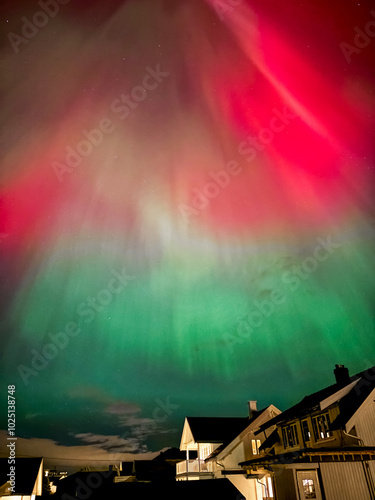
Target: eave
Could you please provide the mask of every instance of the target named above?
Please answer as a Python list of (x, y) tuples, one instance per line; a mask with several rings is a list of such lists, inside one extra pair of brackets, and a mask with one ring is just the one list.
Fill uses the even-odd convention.
[(324, 462), (357, 462), (375, 460), (375, 446), (363, 447), (356, 447), (330, 448), (306, 448), (287, 453), (275, 455), (269, 455), (256, 459), (254, 459), (239, 463), (240, 466), (246, 469), (250, 469), (256, 467), (271, 465), (286, 465), (294, 463), (307, 462), (315, 463)]

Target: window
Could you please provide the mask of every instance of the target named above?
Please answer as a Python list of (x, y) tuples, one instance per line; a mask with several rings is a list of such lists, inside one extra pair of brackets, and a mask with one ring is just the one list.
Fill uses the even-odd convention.
[(273, 498), (274, 497), (273, 490), (272, 480), (269, 476), (267, 479), (268, 489), (268, 494), (269, 498)]
[(313, 428), (315, 441), (316, 440), (326, 439), (332, 436), (332, 434), (329, 430), (330, 421), (329, 418), (329, 414), (327, 413), (323, 413), (325, 414), (322, 414), (312, 418)]
[[(273, 500), (274, 498), (274, 494), (273, 490), (272, 479), (268, 476), (265, 477), (257, 480), (255, 485), (256, 491), (256, 499), (259, 500)], [(243, 495), (238, 495), (237, 498), (242, 496)], [(252, 495), (251, 498), (253, 498)]]
[(259, 453), (259, 448), (261, 445), (261, 441), (259, 440), (252, 440), (252, 451), (253, 455), (258, 455)]
[(303, 438), (305, 442), (309, 442), (311, 439), (311, 434), (308, 422), (308, 420), (302, 420), (301, 425), (302, 423), (302, 430)]
[(302, 482), (303, 490), (305, 499), (313, 499), (317, 498), (315, 489), (314, 482), (312, 479), (303, 479)]
[(212, 452), (212, 445), (207, 443), (203, 444), (200, 444), (199, 449), (199, 456), (200, 460), (205, 460)]
[(297, 430), (297, 426), (296, 424), (292, 424), (290, 425), (282, 428), (282, 435), (284, 447), (285, 448), (293, 447), (298, 445), (299, 443)]

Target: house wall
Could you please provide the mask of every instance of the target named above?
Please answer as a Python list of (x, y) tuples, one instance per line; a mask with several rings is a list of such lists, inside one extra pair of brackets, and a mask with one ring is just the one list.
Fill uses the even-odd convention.
[(9, 496), (10, 495), (6, 496), (2, 496), (1, 495), (0, 500), (35, 500), (35, 496), (34, 495), (30, 496), (31, 495), (22, 495), (24, 496), (18, 495), (13, 495)]
[(375, 488), (375, 461), (370, 461), (368, 462), (369, 468), (369, 472), (372, 482), (373, 486), (374, 484), (374, 490)]
[(256, 483), (255, 479), (246, 479), (246, 477), (242, 475), (230, 475), (226, 476), (220, 476), (225, 477), (231, 481), (231, 482), (239, 491), (245, 498), (247, 500), (257, 500)]
[[(234, 474), (223, 475), (221, 471), (237, 469), (242, 470), (238, 465), (239, 462), (244, 461), (244, 447), (243, 442), (239, 442), (224, 459), (220, 460), (214, 463), (215, 478), (219, 479), (225, 477), (230, 480), (232, 484), (236, 487), (245, 498), (247, 500), (257, 500), (255, 484), (253, 480), (246, 479), (245, 475), (232, 475)], [(222, 465), (217, 465), (217, 462), (218, 462)]]
[(252, 441), (260, 440), (262, 443), (262, 436), (254, 436), (254, 432), (249, 432), (232, 448), (227, 451), (228, 454), (222, 459), (218, 458), (218, 462), (225, 464), (225, 468), (235, 468), (239, 469), (238, 463), (253, 459), (258, 457), (258, 455), (253, 455), (252, 446)]
[(274, 478), (275, 492), (277, 500), (297, 500), (296, 488), (295, 483), (294, 472), (292, 469), (280, 468), (275, 468)]
[(262, 443), (264, 440), (264, 436), (262, 435), (264, 434), (255, 436), (253, 432), (247, 434), (244, 438), (243, 443), (244, 441), (244, 457), (243, 461), (251, 460), (252, 459), (257, 458), (257, 455), (253, 455), (252, 448), (252, 440), (260, 440)]
[(321, 474), (326, 500), (371, 500), (362, 463), (321, 463), (320, 468)]
[(37, 479), (32, 492), (32, 495), (36, 495), (41, 496), (42, 494), (43, 473), (43, 461), (42, 459), (38, 474)]
[(231, 452), (229, 455), (222, 460), (219, 459), (218, 462), (223, 464), (226, 470), (227, 469), (241, 469), (238, 464), (241, 462), (245, 461), (245, 457), (244, 444), (243, 442), (240, 442)]
[[(220, 466), (215, 463), (215, 478), (221, 478), (225, 477), (229, 479), (234, 486), (239, 490), (246, 500), (258, 500), (259, 498), (263, 498), (263, 490), (261, 485), (259, 485), (255, 479), (247, 479), (244, 474), (233, 474), (223, 475), (221, 471), (228, 470), (233, 470), (235, 469), (242, 470), (238, 464), (245, 460), (245, 453), (249, 446), (250, 445), (245, 446), (245, 440), (237, 444), (224, 459), (217, 461), (223, 466)], [(251, 444), (251, 438), (255, 438), (251, 432), (248, 436)], [(251, 456), (253, 458), (252, 453)]]
[(357, 416), (353, 419), (353, 423), (355, 427), (357, 435), (360, 438), (364, 441), (364, 445), (369, 446), (375, 446), (375, 424), (374, 426), (375, 418), (375, 403), (372, 397), (368, 404), (364, 407), (362, 411), (359, 411)]
[(317, 412), (300, 419), (291, 420), (288, 424), (296, 424), (299, 443), (296, 447), (290, 447), (285, 449), (283, 444), (282, 429), (283, 426), (278, 427), (279, 443), (276, 444), (274, 448), (276, 454), (283, 453), (286, 451), (294, 451), (303, 448), (304, 446), (302, 427), (302, 420), (308, 420), (311, 436), (311, 440), (305, 444), (306, 446), (315, 447), (333, 447), (342, 445), (342, 441), (340, 433), (337, 431), (333, 431), (331, 437), (324, 439), (315, 440), (314, 436), (312, 418), (324, 413), (329, 413), (330, 422), (333, 422), (340, 412), (337, 405), (321, 412)]

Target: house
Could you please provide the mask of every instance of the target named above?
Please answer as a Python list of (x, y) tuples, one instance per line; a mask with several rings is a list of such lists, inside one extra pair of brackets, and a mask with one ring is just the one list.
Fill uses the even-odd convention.
[[(180, 449), (186, 451), (186, 459), (176, 465), (176, 477), (177, 481), (204, 479), (216, 479), (227, 477), (230, 481), (239, 491), (239, 497), (249, 500), (257, 500), (256, 491), (263, 492), (263, 486), (257, 482), (257, 478), (247, 478), (244, 469), (237, 464), (242, 461), (248, 460), (258, 455), (263, 438), (255, 435), (256, 431), (269, 420), (280, 414), (280, 410), (271, 405), (264, 409), (258, 411), (256, 401), (249, 401), (249, 416), (237, 418), (217, 417), (186, 417), (182, 434)], [(197, 459), (191, 459), (192, 451), (197, 453)], [(271, 479), (266, 477), (265, 482)]]
[(114, 477), (114, 482), (156, 482), (175, 481), (175, 465), (169, 464), (163, 461), (147, 460), (136, 460), (129, 462), (123, 462), (120, 474)]
[(375, 367), (350, 377), (347, 368), (342, 365), (337, 365), (334, 371), (336, 382), (330, 386), (303, 398), (300, 402), (260, 426), (256, 433), (263, 442), (258, 456), (242, 461), (240, 465), (249, 477), (257, 477), (260, 482), (266, 476), (271, 476), (271, 485), (261, 498), (275, 498), (275, 500), (303, 500), (307, 499), (326, 500), (374, 500), (375, 493)]
[(169, 448), (162, 451), (153, 460), (135, 460), (126, 462), (122, 462), (118, 475), (114, 477), (114, 482), (118, 483), (123, 482), (175, 482), (175, 477), (176, 463), (180, 462), (185, 454), (176, 448)]
[(175, 463), (179, 462), (185, 458), (185, 453), (174, 447), (164, 449), (152, 460), (157, 462), (161, 461), (172, 464), (177, 464)]
[(67, 477), (68, 473), (65, 471), (59, 471), (55, 468), (56, 469), (44, 469), (44, 475), (49, 485), (50, 490), (52, 494), (55, 494), (57, 490), (57, 485), (58, 481)]
[(20, 500), (34, 500), (36, 496), (42, 495), (43, 469), (43, 458), (17, 458), (11, 459), (15, 463), (10, 464), (7, 458), (0, 458), (0, 500), (14, 497)]
[[(164, 483), (142, 482), (136, 482), (110, 483), (102, 490), (93, 490), (90, 496), (77, 496), (80, 498), (90, 500), (101, 500), (106, 499), (117, 500), (147, 500), (160, 498), (164, 500), (207, 500), (213, 498), (216, 500), (241, 500), (241, 496), (238, 491), (229, 480), (226, 478), (212, 481), (175, 481), (170, 483), (166, 486)], [(66, 497), (61, 500), (67, 500)]]
[(258, 483), (257, 478), (246, 477), (243, 469), (238, 463), (255, 458), (259, 456), (263, 438), (255, 433), (260, 429), (260, 427), (282, 412), (272, 404), (258, 412), (255, 401), (249, 401), (249, 415), (248, 424), (237, 436), (221, 445), (206, 458), (205, 462), (213, 464), (214, 477), (217, 478), (227, 477), (241, 493), (246, 500), (256, 500), (258, 497), (263, 499), (264, 485), (267, 484), (269, 490), (272, 490), (272, 481), (269, 475), (264, 476)]
[[(248, 426), (249, 419), (246, 417), (186, 417), (184, 424), (180, 446), (180, 451), (186, 451), (186, 459), (178, 463), (176, 467), (176, 480), (183, 480), (212, 479), (215, 477), (212, 462), (206, 463), (205, 460), (210, 454), (222, 444), (231, 440)], [(192, 452), (197, 454), (196, 458), (191, 459)]]
[(83, 471), (77, 472), (59, 480), (57, 484), (57, 490), (53, 498), (67, 500), (77, 498), (86, 499), (91, 498), (94, 492), (106, 498), (106, 491), (113, 483), (116, 474), (110, 466), (110, 469), (106, 471)]

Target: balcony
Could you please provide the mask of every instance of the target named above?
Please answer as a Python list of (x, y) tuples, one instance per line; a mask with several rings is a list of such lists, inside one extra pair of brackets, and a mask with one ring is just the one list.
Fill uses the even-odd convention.
[(206, 463), (201, 460), (185, 460), (176, 464), (176, 468), (177, 476), (182, 475), (186, 476), (190, 475), (199, 476), (199, 475), (204, 476), (212, 476), (213, 470), (213, 466), (212, 462)]

